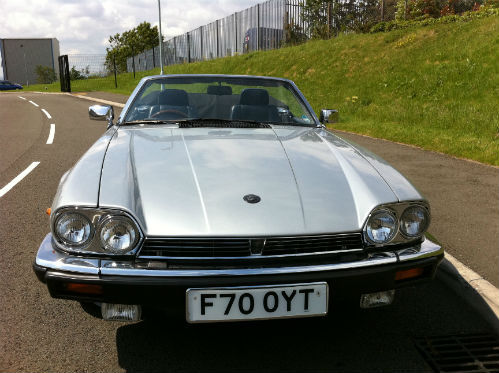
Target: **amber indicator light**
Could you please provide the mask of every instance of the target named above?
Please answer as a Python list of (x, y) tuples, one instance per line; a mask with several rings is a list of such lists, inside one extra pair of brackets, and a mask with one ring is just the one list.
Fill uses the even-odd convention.
[(395, 275), (395, 281), (399, 281), (413, 278), (418, 277), (422, 275), (424, 271), (424, 268), (412, 268), (412, 269), (397, 271)]
[(89, 284), (71, 283), (67, 283), (65, 286), (68, 291), (79, 293), (88, 294), (103, 294), (103, 289), (101, 285)]

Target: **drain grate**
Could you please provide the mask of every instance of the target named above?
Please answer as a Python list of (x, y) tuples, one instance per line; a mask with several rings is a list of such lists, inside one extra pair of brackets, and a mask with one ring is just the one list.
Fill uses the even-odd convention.
[(428, 364), (433, 368), (435, 372), (464, 373), (486, 373), (499, 372), (499, 341), (496, 336), (488, 334), (469, 334), (465, 335), (436, 336), (430, 337), (419, 337), (414, 339), (418, 349), (422, 354)]

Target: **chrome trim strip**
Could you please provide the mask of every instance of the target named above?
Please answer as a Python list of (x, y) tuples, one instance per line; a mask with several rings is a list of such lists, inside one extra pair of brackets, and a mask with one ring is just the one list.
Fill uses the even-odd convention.
[(343, 236), (362, 235), (362, 232), (358, 231), (353, 231), (349, 232), (343, 233), (319, 234), (295, 235), (296, 236), (287, 235), (265, 236), (199, 236), (195, 237), (177, 236), (147, 236), (144, 241), (168, 240), (188, 240), (193, 241), (200, 240), (198, 241), (211, 240), (240, 240), (263, 239), (273, 240), (274, 239), (282, 240), (291, 239), (291, 240), (298, 239), (309, 239), (338, 238)]
[(444, 254), (444, 249), (438, 245), (426, 238), (422, 243), (419, 250), (415, 250), (414, 248), (408, 248), (397, 251), (396, 253), (398, 256), (400, 262), (404, 262), (421, 259), (427, 258)]
[(172, 270), (140, 269), (134, 267), (134, 263), (130, 261), (102, 260), (97, 259), (76, 257), (59, 252), (52, 247), (51, 234), (48, 234), (43, 241), (37, 254), (36, 263), (46, 268), (72, 272), (110, 276), (161, 277), (201, 277), (224, 276), (251, 276), (277, 274), (286, 274), (362, 268), (410, 261), (442, 255), (444, 251), (441, 247), (427, 239), (419, 245), (397, 251), (395, 254), (387, 252), (385, 256), (377, 254), (360, 261), (319, 265), (273, 268), (230, 269), (212, 270)]
[(363, 249), (352, 249), (348, 250), (325, 251), (317, 252), (303, 253), (293, 254), (271, 255), (259, 255), (247, 256), (225, 257), (187, 257), (165, 256), (138, 256), (137, 259), (158, 260), (239, 260), (258, 260), (263, 259), (282, 258), (311, 256), (316, 255), (314, 256), (332, 254), (353, 253), (362, 252), (365, 250)]
[(45, 268), (80, 273), (98, 275), (100, 271), (99, 264), (99, 259), (84, 258), (65, 254), (54, 249), (52, 245), (52, 234), (48, 233), (45, 237), (38, 251), (36, 258), (36, 264)]
[(260, 275), (283, 274), (328, 271), (335, 270), (358, 268), (387, 264), (392, 264), (397, 262), (397, 257), (391, 258), (373, 258), (362, 261), (354, 262), (307, 266), (286, 267), (278, 268), (265, 268), (209, 270), (205, 269), (201, 270), (172, 270), (130, 269), (109, 268), (111, 261), (102, 261), (103, 266), (101, 269), (101, 275), (122, 276), (155, 277), (201, 277), (224, 276), (251, 276)]

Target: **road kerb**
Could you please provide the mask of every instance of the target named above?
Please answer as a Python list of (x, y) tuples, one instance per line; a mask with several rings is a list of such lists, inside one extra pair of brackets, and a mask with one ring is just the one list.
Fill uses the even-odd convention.
[(75, 97), (104, 104), (118, 107), (122, 108), (125, 106), (124, 104), (106, 100), (95, 98), (90, 97), (77, 94), (68, 93), (66, 94)]
[(481, 314), (484, 319), (491, 323), (497, 333), (499, 333), (499, 289), (494, 286), (480, 275), (455, 258), (447, 252), (445, 252), (445, 258), (440, 267), (437, 275), (443, 281), (457, 294), (465, 299), (469, 305)]

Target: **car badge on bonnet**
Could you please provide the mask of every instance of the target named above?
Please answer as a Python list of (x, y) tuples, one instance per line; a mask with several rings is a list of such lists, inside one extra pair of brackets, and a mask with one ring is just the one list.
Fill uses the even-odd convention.
[(253, 204), (257, 203), (261, 201), (261, 198), (257, 195), (252, 194), (248, 194), (243, 197), (243, 200), (251, 204)]

